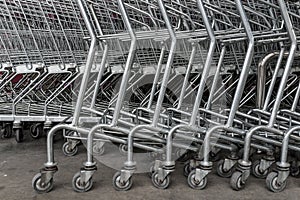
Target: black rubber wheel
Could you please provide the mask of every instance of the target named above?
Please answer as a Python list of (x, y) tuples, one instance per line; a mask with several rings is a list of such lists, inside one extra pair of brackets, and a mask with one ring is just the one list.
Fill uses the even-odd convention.
[(23, 142), (24, 138), (23, 129), (17, 128), (19, 129), (15, 129), (13, 130), (14, 132), (16, 142), (19, 143)]
[(255, 160), (257, 161), (254, 161), (252, 165), (251, 170), (252, 175), (256, 177), (256, 178), (265, 179), (267, 176), (269, 171), (268, 170), (268, 169), (263, 172), (259, 169), (260, 164), (260, 160)]
[(65, 155), (69, 157), (71, 157), (77, 154), (78, 153), (78, 149), (77, 145), (72, 149), (71, 150), (69, 142), (65, 142), (63, 145), (62, 150), (64, 154)]
[(196, 171), (197, 170), (192, 170), (194, 171), (191, 171), (187, 179), (188, 185), (193, 189), (201, 190), (205, 188), (207, 185), (207, 177), (205, 177), (200, 181), (195, 179)]
[(12, 126), (11, 124), (5, 124), (3, 128), (3, 132), (2, 133), (4, 138), (11, 138), (13, 133)]
[(115, 190), (120, 191), (125, 191), (129, 190), (132, 186), (132, 177), (129, 178), (127, 182), (121, 182), (121, 172), (118, 172), (114, 175), (113, 180), (113, 186)]
[(158, 177), (158, 172), (154, 172), (152, 175), (152, 178), (151, 179), (154, 186), (159, 189), (167, 189), (169, 187), (170, 183), (170, 178), (168, 174), (164, 179), (165, 180), (159, 180)]
[(190, 163), (188, 162), (184, 165), (183, 169), (183, 173), (185, 177), (189, 177), (188, 176), (193, 169), (190, 165)]
[(233, 173), (230, 180), (230, 184), (233, 190), (239, 191), (240, 190), (244, 189), (245, 185), (246, 184), (242, 181), (242, 177), (243, 173), (239, 171), (237, 171)]
[(32, 180), (32, 186), (36, 192), (41, 194), (43, 193), (47, 193), (53, 189), (53, 179), (51, 179), (49, 183), (45, 184), (41, 184), (41, 173), (39, 173), (35, 175)]
[(30, 127), (30, 132), (31, 136), (33, 139), (37, 139), (41, 138), (44, 133), (44, 130), (42, 124), (35, 124)]
[(272, 172), (267, 176), (266, 181), (266, 185), (269, 190), (276, 193), (283, 191), (286, 187), (286, 181), (282, 182), (284, 183), (278, 184), (277, 180), (278, 178), (278, 173), (276, 172)]
[(91, 189), (93, 185), (92, 177), (88, 182), (84, 183), (81, 183), (81, 181), (80, 172), (79, 172), (77, 173), (73, 176), (72, 183), (72, 187), (74, 191), (81, 193), (87, 192), (87, 191), (91, 190)]
[(234, 167), (232, 167), (232, 168), (228, 170), (224, 170), (224, 166), (223, 168), (225, 160), (220, 160), (217, 164), (217, 174), (221, 177), (226, 178), (230, 178), (232, 175), (234, 171)]
[(155, 165), (151, 165), (151, 167), (150, 167), (148, 175), (149, 175), (149, 178), (152, 178), (153, 173), (155, 173), (154, 166)]
[(291, 164), (290, 169), (290, 175), (293, 177), (299, 178), (300, 174), (300, 168), (297, 166), (292, 166)]

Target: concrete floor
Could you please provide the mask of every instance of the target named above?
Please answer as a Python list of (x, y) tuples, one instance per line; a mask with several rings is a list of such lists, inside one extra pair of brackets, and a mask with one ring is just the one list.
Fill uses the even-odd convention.
[(83, 194), (76, 193), (72, 190), (71, 181), (74, 174), (78, 172), (85, 158), (85, 148), (81, 145), (78, 155), (70, 158), (63, 155), (61, 148), (63, 142), (60, 140), (55, 142), (55, 152), (56, 160), (59, 164), (59, 170), (55, 175), (54, 181), (55, 186), (51, 192), (46, 194), (36, 194), (31, 185), (32, 178), (39, 170), (46, 159), (46, 150), (44, 138), (34, 141), (27, 137), (23, 143), (17, 144), (14, 139), (0, 140), (0, 199), (6, 200), (13, 199), (73, 199), (95, 199), (108, 200), (116, 199), (120, 200), (125, 199), (187, 199), (262, 199), (300, 199), (300, 180), (289, 177), (287, 188), (284, 192), (277, 194), (268, 191), (265, 186), (265, 180), (261, 180), (251, 177), (248, 182), (246, 188), (242, 191), (237, 192), (232, 190), (229, 185), (229, 179), (218, 177), (214, 170), (209, 176), (207, 188), (201, 191), (197, 191), (189, 188), (186, 182), (186, 178), (182, 174), (183, 164), (178, 164), (176, 172), (172, 175), (170, 187), (166, 190), (160, 190), (153, 187), (150, 178), (145, 174), (138, 174), (134, 176), (132, 190), (125, 192), (116, 192), (112, 186), (112, 178), (116, 170), (110, 168), (98, 163), (98, 170), (93, 177), (94, 185), (91, 191)]

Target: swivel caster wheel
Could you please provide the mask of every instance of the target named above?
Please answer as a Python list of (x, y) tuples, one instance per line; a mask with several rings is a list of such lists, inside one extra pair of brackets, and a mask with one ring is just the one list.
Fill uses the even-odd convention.
[(244, 189), (245, 185), (245, 181), (244, 183), (242, 179), (243, 173), (239, 171), (237, 171), (233, 173), (231, 177), (230, 184), (233, 190), (239, 191), (240, 190)]
[(81, 193), (87, 192), (87, 191), (91, 190), (91, 189), (93, 185), (93, 183), (92, 178), (86, 182), (85, 183), (81, 182), (81, 177), (80, 172), (79, 172), (75, 174), (72, 180), (72, 187), (74, 191)]
[(188, 176), (193, 169), (190, 165), (189, 162), (185, 164), (183, 169), (183, 173), (185, 177), (189, 177)]
[(11, 138), (13, 133), (12, 129), (12, 125), (10, 124), (5, 124), (1, 131), (2, 131), (2, 134), (3, 138)]
[(251, 170), (252, 176), (253, 174), (256, 178), (265, 179), (267, 177), (268, 173), (268, 169), (264, 171), (261, 171), (259, 168), (260, 164), (260, 160), (255, 160), (257, 161), (254, 161), (252, 165)]
[(67, 142), (63, 144), (62, 150), (64, 154), (65, 155), (69, 157), (71, 157), (77, 154), (78, 152), (78, 147), (76, 146), (72, 149), (70, 146), (69, 142)]
[(267, 176), (266, 181), (266, 185), (269, 190), (276, 193), (283, 191), (286, 187), (286, 181), (284, 181), (284, 182), (280, 184), (277, 182), (278, 178), (278, 173), (276, 172), (272, 172)]
[(225, 162), (224, 160), (220, 160), (217, 165), (217, 174), (221, 177), (226, 178), (230, 178), (232, 175), (234, 171), (234, 170), (233, 166), (231, 169), (227, 170), (224, 169), (224, 162)]
[(290, 169), (290, 175), (293, 177), (299, 178), (300, 174), (300, 168), (297, 166), (292, 166), (291, 164)]
[(13, 130), (14, 132), (15, 138), (17, 143), (19, 143), (23, 142), (24, 138), (23, 129), (17, 128), (19, 129), (15, 129)]
[(207, 185), (207, 177), (204, 177), (201, 181), (196, 179), (196, 170), (192, 170), (194, 171), (191, 171), (187, 179), (188, 185), (193, 189), (201, 190), (205, 188)]
[(121, 172), (118, 172), (114, 175), (113, 180), (113, 186), (115, 190), (120, 191), (125, 191), (129, 190), (132, 186), (132, 180), (131, 176), (125, 183), (125, 181), (121, 181)]
[(30, 128), (30, 133), (32, 138), (35, 139), (39, 139), (44, 133), (43, 127), (42, 124), (33, 124), (35, 125), (31, 125)]
[(53, 189), (53, 179), (51, 179), (49, 183), (46, 184), (42, 183), (41, 182), (41, 173), (39, 173), (35, 175), (32, 181), (32, 186), (36, 192), (41, 194), (43, 193), (47, 193)]
[(170, 183), (170, 178), (168, 174), (163, 180), (161, 180), (159, 179), (158, 172), (154, 172), (152, 175), (152, 179), (151, 179), (154, 186), (159, 189), (165, 189), (169, 187)]

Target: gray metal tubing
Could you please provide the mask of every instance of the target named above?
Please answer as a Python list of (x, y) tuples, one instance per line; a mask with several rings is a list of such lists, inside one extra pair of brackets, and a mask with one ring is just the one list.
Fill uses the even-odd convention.
[(155, 112), (153, 116), (153, 119), (152, 126), (156, 127), (155, 126), (157, 125), (160, 115), (162, 104), (164, 99), (165, 93), (167, 86), (171, 70), (175, 52), (176, 50), (177, 39), (168, 15), (164, 4), (163, 0), (158, 0), (158, 2), (162, 15), (163, 18), (166, 24), (171, 40), (171, 45), (167, 62), (163, 78), (160, 89), (160, 91), (157, 102)]
[[(91, 108), (95, 108), (95, 105), (97, 97), (102, 79), (105, 69), (108, 53), (109, 49), (108, 48), (107, 42), (105, 40), (100, 42), (103, 44), (104, 48), (103, 54), (97, 79), (94, 90), (94, 93), (91, 102)], [(93, 18), (96, 24), (96, 26), (101, 35), (103, 35), (103, 33), (101, 27), (99, 23), (99, 21), (96, 16), (95, 12), (91, 4), (90, 6), (90, 10)]]
[[(233, 137), (225, 135), (220, 134), (219, 133), (218, 138), (223, 139), (227, 141), (233, 142), (237, 144), (244, 144), (244, 143), (243, 139), (240, 139)], [(268, 147), (253, 143), (250, 145), (255, 148), (260, 149), (265, 151), (269, 151), (271, 149), (269, 148)]]
[(64, 28), (62, 27), (64, 27), (62, 23), (62, 19), (61, 21), (60, 16), (55, 5), (53, 0), (50, 0), (53, 6), (54, 11), (57, 17), (59, 24), (61, 28), (61, 30), (65, 38), (66, 44), (67, 42), (68, 49), (72, 52), (72, 56), (74, 60), (76, 60), (75, 57), (74, 52), (70, 50), (72, 49), (66, 33)]
[(300, 80), (299, 83), (296, 94), (294, 98), (293, 104), (291, 108), (291, 111), (295, 111), (298, 105), (300, 94)]
[[(105, 140), (122, 144), (127, 144), (127, 141), (118, 137), (114, 137), (110, 136), (104, 134), (94, 133), (94, 136), (101, 140)], [(161, 153), (165, 152), (161, 149), (160, 149), (145, 145), (135, 142), (134, 141), (133, 146), (134, 146), (141, 149), (156, 152)], [(89, 160), (88, 158), (89, 161), (85, 163), (93, 163), (92, 155), (91, 151), (88, 156)], [(94, 139), (93, 140), (94, 142)]]
[(78, 79), (78, 76), (79, 78), (81, 74), (79, 74), (81, 73), (77, 71), (76, 73), (77, 73), (74, 77), (65, 84), (63, 86), (60, 90), (60, 93), (58, 90), (52, 93), (45, 102), (44, 112), (46, 115), (47, 108), (50, 103), (67, 88)]
[[(255, 135), (253, 135), (252, 138), (257, 139), (257, 140), (265, 142), (271, 144), (281, 147), (282, 147), (282, 142), (279, 141), (271, 138), (267, 138), (263, 136)], [(300, 147), (298, 146), (293, 145), (289, 145), (289, 147), (291, 150), (300, 151)], [(292, 135), (290, 135), (290, 138), (292, 138)], [(285, 137), (284, 135), (281, 136)]]
[[(201, 132), (203, 133), (206, 131), (201, 129), (190, 127), (192, 126), (183, 125), (179, 125), (173, 128), (172, 128), (168, 135), (167, 142), (166, 161), (166, 165), (171, 165), (175, 163), (172, 160), (172, 147), (173, 139), (175, 132), (179, 129), (185, 129), (190, 130), (193, 128), (193, 131), (197, 132)], [(221, 139), (225, 139), (226, 141), (230, 141), (235, 143), (244, 144), (243, 140), (240, 140), (236, 138), (220, 134), (221, 135), (216, 135)], [(202, 142), (203, 140), (188, 136), (179, 134), (176, 134), (176, 137), (187, 139), (191, 141)], [(224, 149), (233, 150), (232, 147), (218, 143), (214, 142), (212, 142), (209, 144)], [(226, 131), (228, 131), (236, 133), (240, 135), (244, 135), (246, 133), (245, 132), (238, 129), (230, 128), (225, 128)], [(251, 146), (267, 151), (269, 148), (259, 145), (255, 144), (251, 144)], [(219, 129), (223, 129), (223, 126), (217, 126), (213, 128), (213, 132), (218, 130)]]
[[(39, 80), (34, 86), (30, 87), (30, 88), (25, 94), (24, 92), (22, 96), (21, 97), (22, 91), (19, 96), (18, 94), (19, 97), (20, 95), (19, 99), (15, 98), (14, 101), (13, 113), (15, 114), (15, 108), (16, 104), (17, 104), (27, 95), (37, 87), (50, 75), (52, 75), (48, 73), (48, 74)], [(68, 71), (65, 71), (64, 74), (69, 74), (69, 76), (63, 81), (66, 82), (70, 82), (72, 78), (72, 73)], [(65, 85), (63, 84), (59, 86), (49, 97), (49, 98), (60, 91), (62, 91), (62, 87)], [(46, 99), (46, 101), (44, 103), (45, 107), (44, 105), (44, 110), (46, 110), (47, 102), (48, 99)], [(45, 114), (46, 116), (46, 113)]]
[[(127, 86), (128, 87), (124, 88), (126, 92), (130, 91), (130, 89), (131, 89), (137, 84), (139, 84), (139, 80), (140, 81), (147, 75), (144, 75), (140, 76), (140, 73), (132, 70), (131, 73), (132, 75), (129, 77)], [(118, 97), (118, 93), (114, 94), (114, 95), (110, 101), (108, 108), (109, 107), (110, 107), (116, 102)], [(122, 86), (121, 88), (123, 89)]]
[(177, 107), (177, 109), (180, 109), (182, 105), (185, 95), (191, 72), (195, 56), (196, 52), (196, 47), (194, 42), (190, 45), (192, 45), (192, 50), (190, 58), (186, 72), (186, 73), (183, 84), (180, 95)]
[(271, 127), (274, 125), (279, 107), (281, 102), (285, 86), (286, 86), (287, 80), (289, 76), (291, 67), (294, 59), (297, 46), (297, 40), (292, 23), (288, 14), (285, 2), (281, 0), (276, 1), (278, 2), (280, 9), (288, 34), (291, 41), (291, 45), (289, 55), (287, 59), (287, 60), (283, 76), (282, 77), (280, 85), (278, 89), (278, 93), (277, 93), (275, 102), (273, 108), (268, 126)]
[[(28, 28), (30, 32), (36, 48), (39, 49), (39, 47), (36, 39), (34, 33), (33, 35), (33, 31), (31, 27), (31, 26), (26, 27)], [(25, 19), (27, 24), (29, 25), (30, 23), (28, 21), (27, 17), (25, 13), (22, 5), (20, 1), (21, 0), (18, 0), (19, 4), (19, 9), (20, 7), (24, 15), (23, 16)], [(37, 51), (39, 52), (39, 56), (40, 56), (42, 62), (44, 63), (43, 54), (42, 56), (41, 50)], [(63, 62), (62, 58), (61, 61), (62, 62)], [(73, 54), (72, 56), (74, 57)]]
[(236, 129), (233, 129), (233, 128), (220, 125), (218, 126), (212, 127), (212, 128), (208, 130), (205, 136), (204, 142), (203, 145), (204, 150), (203, 152), (204, 158), (202, 162), (201, 161), (201, 165), (210, 167), (212, 164), (209, 160), (209, 155), (211, 143), (210, 141), (211, 137), (214, 133), (215, 132), (219, 130), (229, 131), (234, 133), (241, 134), (241, 133), (243, 134), (245, 133), (241, 130), (239, 130), (235, 132)]
[[(266, 70), (267, 65), (274, 57), (278, 55), (278, 52), (272, 52), (267, 55), (260, 61), (258, 65), (257, 76), (257, 93), (256, 106), (258, 109), (262, 109), (264, 104), (265, 96), (266, 75)], [(279, 56), (275, 70), (274, 76), (271, 83), (270, 88), (273, 88), (272, 86), (274, 85), (273, 82), (274, 77), (278, 78), (277, 77), (276, 75), (278, 71), (279, 70), (277, 70), (280, 65), (279, 64), (281, 63), (283, 52), (284, 54), (284, 48), (282, 48), (280, 52), (280, 56)], [(272, 92), (273, 89), (271, 89)]]
[[(97, 115), (104, 116), (104, 114), (106, 118), (111, 120), (112, 118), (112, 116), (108, 115), (106, 116), (104, 112), (100, 112), (90, 108), (83, 107), (83, 111), (84, 110), (88, 111)], [(137, 124), (131, 123), (130, 122), (120, 119), (118, 121), (119, 125), (120, 124), (131, 127), (135, 127), (136, 125)], [(133, 118), (136, 118), (136, 115), (123, 111), (121, 111), (121, 114), (123, 114)], [(150, 123), (152, 122), (148, 120), (148, 119), (140, 117), (139, 115), (137, 119), (140, 121), (147, 122), (145, 123)], [(168, 127), (162, 124), (160, 124), (158, 125), (166, 128)], [(115, 110), (113, 109), (108, 109), (111, 110)]]
[(163, 132), (163, 129), (152, 126), (146, 125), (140, 125), (135, 127), (130, 131), (130, 132), (128, 136), (128, 149), (127, 160), (125, 164), (127, 166), (134, 166), (135, 164), (133, 160), (133, 141), (134, 137), (137, 133), (140, 130), (144, 129), (154, 131)]
[(54, 127), (50, 130), (47, 136), (47, 163), (44, 164), (45, 167), (53, 167), (57, 165), (58, 164), (54, 162), (54, 157), (53, 142), (54, 134), (58, 131), (64, 129), (66, 129), (78, 132), (79, 133), (81, 133), (88, 134), (88, 130), (87, 130), (77, 127), (70, 125), (65, 124), (61, 124)]
[(78, 126), (80, 114), (81, 109), (83, 104), (85, 93), (89, 80), (89, 78), (94, 59), (97, 42), (96, 36), (88, 16), (87, 16), (83, 2), (83, 0), (76, 0), (78, 1), (78, 5), (84, 20), (89, 33), (91, 37), (91, 41), (90, 48), (88, 54), (86, 63), (86, 67), (83, 75), (81, 84), (76, 104), (74, 112), (74, 115), (72, 123), (73, 126)]
[(156, 71), (156, 73), (154, 78), (152, 87), (150, 95), (148, 104), (147, 108), (150, 109), (153, 101), (156, 89), (156, 87), (158, 83), (160, 74), (161, 74), (162, 66), (163, 59), (165, 54), (166, 48), (165, 44), (163, 42), (162, 44), (162, 48), (158, 64)]
[[(165, 139), (163, 139), (156, 137), (151, 136), (150, 132), (148, 130), (144, 133), (136, 133), (135, 136), (140, 139), (147, 139), (152, 141), (155, 142), (162, 144), (166, 143), (165, 142)], [(156, 133), (151, 133), (154, 134)]]
[[(16, 30), (16, 32), (17, 36), (22, 48), (22, 51), (23, 49), (27, 59), (27, 61), (29, 64), (30, 65), (31, 65), (29, 56), (28, 55), (26, 52), (26, 50), (23, 40), (21, 38), (19, 31), (16, 26), (15, 23), (12, 23), (14, 30)], [(10, 11), (6, 1), (4, 1), (5, 6), (8, 12), (10, 20), (13, 21), (14, 21), (12, 17), (11, 11)]]
[[(128, 134), (129, 130), (116, 127), (111, 126), (113, 125), (100, 124), (93, 127), (88, 134), (87, 141), (87, 160), (86, 165), (90, 165), (90, 166), (94, 165), (93, 158), (93, 140), (94, 136), (99, 129), (104, 130), (102, 129), (106, 129), (114, 131), (123, 132), (124, 134)], [(125, 141), (119, 138), (116, 138), (102, 134), (97, 134), (97, 136), (103, 138), (101, 139), (106, 139), (119, 142), (119, 143), (123, 143)]]
[(288, 78), (290, 73), (290, 69), (292, 65), (297, 45), (297, 42), (293, 27), (289, 17), (287, 13), (287, 9), (285, 4), (282, 0), (278, 0), (278, 2), (283, 19), (291, 41), (291, 44), (290, 53), (287, 60), (283, 76), (281, 81), (273, 108), (268, 125), (266, 126), (260, 126), (250, 129), (246, 134), (244, 148), (244, 153), (242, 162), (247, 163), (249, 162), (250, 146), (252, 136), (256, 131), (261, 130), (262, 130), (274, 133), (282, 136), (282, 132), (278, 130), (273, 128), (277, 115), (278, 111), (286, 84)]
[(289, 130), (284, 136), (284, 138), (282, 142), (281, 153), (280, 164), (278, 165), (282, 166), (286, 166), (288, 164), (287, 161), (288, 153), (288, 149), (289, 145), (288, 147), (290, 136), (291, 136), (293, 132), (298, 131), (300, 130), (300, 127), (298, 126), (296, 127), (295, 127)]
[(195, 125), (198, 113), (198, 110), (200, 106), (208, 75), (210, 70), (214, 52), (216, 47), (216, 40), (213, 29), (211, 27), (211, 22), (210, 22), (204, 7), (202, 0), (197, 0), (197, 4), (198, 8), (199, 9), (207, 32), (210, 40), (210, 44), (205, 63), (203, 68), (202, 75), (200, 81), (196, 98), (193, 108), (193, 110), (190, 121), (190, 125), (193, 126)]
[[(269, 87), (268, 93), (265, 101), (263, 109), (264, 111), (267, 110), (268, 106), (269, 103), (272, 95), (273, 89), (276, 83), (277, 75), (280, 69), (281, 65), (281, 64), (283, 57), (287, 57), (289, 56), (289, 52), (284, 52), (284, 49), (282, 48), (279, 54), (279, 56), (278, 60), (273, 76), (271, 83)], [(263, 60), (263, 62), (261, 66), (266, 65), (268, 60), (270, 59), (274, 58), (272, 57), (278, 55), (278, 53), (274, 52), (274, 53), (269, 54), (270, 56), (271, 57), (267, 56), (269, 58)], [(260, 89), (258, 89), (258, 96), (265, 92), (261, 91), (264, 90), (265, 90), (265, 87), (263, 87), (262, 90)], [(300, 57), (300, 54), (298, 53), (294, 55), (296, 56), (294, 57)], [(294, 107), (295, 106), (292, 106), (292, 111)], [(259, 75), (257, 76), (263, 76), (261, 75), (257, 74)], [(260, 77), (263, 79), (266, 79), (262, 77)], [(264, 101), (263, 98), (262, 101)], [(296, 103), (295, 100), (294, 103)], [(260, 79), (259, 77), (258, 79)], [(297, 98), (297, 95), (296, 96)]]
[[(96, 132), (97, 131), (100, 129), (102, 130), (104, 129), (108, 129), (114, 131), (119, 131), (121, 132), (122, 130), (118, 128), (114, 127), (113, 127), (110, 125), (102, 124), (94, 126), (90, 131), (89, 131), (87, 139), (87, 162), (84, 164), (88, 166), (92, 166), (94, 165), (93, 158), (93, 139)], [(102, 138), (102, 139), (106, 139), (110, 140), (111, 138), (107, 136), (108, 137), (104, 137), (104, 134)], [(119, 139), (116, 141), (122, 143), (122, 141), (123, 140)], [(127, 132), (122, 132), (126, 134), (129, 132), (125, 131)]]
[(283, 114), (287, 114), (296, 118), (300, 118), (300, 113), (296, 112), (292, 110), (283, 109), (283, 110), (278, 111)]
[[(199, 143), (199, 144), (203, 143), (203, 139), (198, 138), (191, 136), (180, 134), (177, 133), (175, 134), (176, 138), (184, 139), (188, 141), (195, 142)], [(215, 145), (213, 146), (224, 149), (231, 151), (232, 151), (235, 149), (231, 146), (215, 142), (212, 142), (211, 145)], [(173, 141), (173, 145), (174, 147), (174, 143)]]
[(124, 88), (121, 88), (118, 95), (118, 99), (116, 103), (115, 110), (112, 121), (112, 126), (116, 125), (119, 118), (121, 109), (122, 109), (124, 98), (125, 98), (126, 90), (128, 83), (135, 55), (137, 44), (137, 39), (135, 34), (131, 26), (131, 24), (129, 20), (129, 17), (125, 8), (123, 0), (118, 0), (118, 3), (121, 14), (124, 22), (128, 30), (130, 35), (131, 41), (130, 47), (127, 60), (126, 63), (124, 73), (122, 78), (121, 85)]
[(244, 141), (244, 145), (243, 160), (244, 162), (248, 163), (249, 161), (251, 139), (254, 133), (259, 130), (264, 131), (266, 131), (271, 132), (280, 135), (284, 134), (282, 132), (282, 131), (275, 129), (271, 127), (265, 126), (258, 126), (249, 130), (246, 134)]
[(185, 129), (191, 131), (200, 132), (200, 130), (194, 126), (186, 125), (182, 125), (182, 124), (174, 127), (170, 130), (167, 137), (166, 148), (166, 158), (165, 165), (168, 166), (173, 166), (175, 164), (173, 160), (172, 159), (172, 153), (173, 139), (174, 135), (178, 129)]
[[(13, 70), (13, 74), (10, 76), (5, 80), (3, 81), (5, 82), (0, 85), (0, 91), (2, 91), (5, 87), (6, 86), (11, 83), (11, 81), (20, 73), (16, 73), (14, 69)], [(38, 74), (39, 77), (40, 75), (41, 74), (37, 71), (38, 72), (34, 72)]]
[[(237, 111), (236, 114), (237, 115), (242, 116), (240, 117), (245, 117), (247, 121), (248, 120), (255, 120), (255, 121), (263, 123), (268, 124), (268, 121), (260, 118), (261, 117), (256, 117), (249, 114), (246, 114), (242, 112)], [(282, 126), (276, 125), (274, 126), (277, 127), (281, 129), (287, 128)]]
[[(212, 164), (209, 160), (210, 145), (210, 141), (211, 137), (214, 132), (215, 131), (219, 129), (226, 130), (230, 130), (234, 121), (235, 114), (238, 109), (240, 100), (242, 96), (242, 92), (245, 86), (249, 72), (252, 59), (254, 51), (254, 39), (250, 25), (242, 4), (243, 3), (239, 0), (235, 0), (237, 9), (240, 15), (249, 43), (246, 55), (244, 64), (243, 65), (242, 70), (234, 98), (227, 122), (225, 126), (217, 126), (212, 128), (208, 130), (205, 136), (204, 143), (204, 159), (201, 163), (201, 165), (210, 167)], [(239, 130), (238, 133), (240, 132)]]
[(244, 92), (242, 92), (245, 86), (249, 72), (253, 56), (254, 50), (254, 39), (250, 25), (241, 1), (239, 0), (235, 0), (237, 9), (239, 13), (249, 42), (247, 51), (244, 64), (243, 65), (239, 81), (237, 86), (235, 95), (232, 103), (231, 110), (229, 114), (228, 120), (226, 124), (227, 128), (228, 127), (232, 126), (234, 120), (235, 114), (238, 109), (240, 100), (241, 100), (242, 94)]
[[(215, 31), (216, 38), (221, 40), (225, 43), (230, 42), (247, 40), (247, 35), (243, 32), (239, 32), (244, 30), (240, 28), (237, 28), (233, 30), (227, 30)], [(163, 40), (168, 37), (167, 32), (166, 30), (159, 30), (157, 31), (138, 31), (137, 30), (136, 35), (138, 39), (152, 39), (154, 38), (158, 40)], [(263, 38), (267, 36), (276, 38), (274, 37), (284, 36), (279, 39), (276, 40), (272, 38), (273, 39), (264, 40), (264, 42), (273, 42), (274, 40), (279, 42), (282, 41), (288, 40), (288, 38), (283, 37), (287, 35), (286, 33), (275, 33), (273, 32), (277, 29), (273, 29), (272, 31), (267, 31), (262, 33), (261, 31), (254, 31), (253, 34), (254, 35), (259, 39), (259, 38)], [(193, 31), (195, 32), (185, 31), (178, 31), (177, 38), (180, 39), (189, 39), (192, 37), (196, 37), (201, 39), (205, 39), (207, 36), (207, 32), (201, 29), (197, 30)], [(116, 34), (101, 36), (96, 37), (103, 40), (108, 39), (112, 39), (116, 37), (123, 41), (128, 41), (128, 33), (118, 33), (120, 34)], [(89, 39), (89, 37), (84, 37), (84, 39)]]
[(206, 109), (209, 110), (211, 109), (211, 105), (214, 95), (215, 89), (216, 91), (217, 84), (220, 74), (221, 69), (223, 62), (225, 54), (226, 49), (224, 45), (221, 50), (221, 52), (219, 60), (216, 71), (215, 73), (213, 82), (211, 88), (209, 97), (206, 105)]
[(29, 84), (15, 97), (14, 97), (13, 101), (12, 114), (15, 115), (16, 109), (16, 104), (21, 101), (23, 96), (25, 96), (33, 90), (35, 86), (32, 85), (37, 81), (39, 81), (35, 84), (38, 84), (43, 81), (43, 80), (47, 78), (47, 75), (45, 75), (45, 72), (42, 76), (41, 73), (39, 71), (35, 71), (37, 72), (33, 72), (37, 74), (38, 75), (34, 78), (36, 79), (31, 80)]
[[(300, 121), (298, 120), (293, 120), (286, 117), (285, 117), (278, 115), (276, 117), (276, 119), (282, 120), (288, 122), (294, 123), (296, 125), (300, 125)], [(254, 113), (258, 113), (262, 114), (266, 116), (270, 116), (272, 114), (270, 113), (269, 112), (256, 109), (253, 110)], [(274, 124), (273, 127), (280, 126), (278, 127), (283, 127), (276, 124)], [(278, 114), (280, 113), (276, 113)]]
[[(210, 114), (222, 119), (227, 119), (228, 117), (223, 115), (219, 113), (217, 113), (211, 110), (208, 110), (201, 108), (200, 107), (199, 111), (203, 111), (202, 112)], [(234, 119), (235, 124), (236, 123), (243, 124), (243, 122), (237, 119)]]
[[(192, 86), (196, 81), (196, 79), (197, 81), (200, 76), (201, 78), (201, 73), (198, 73), (194, 78), (193, 76), (193, 80), (188, 85), (185, 90), (186, 91), (188, 91), (183, 98), (183, 100), (191, 94), (196, 91), (197, 85), (194, 89)], [(178, 103), (180, 99), (179, 98), (175, 100), (173, 104), (173, 107), (176, 107), (177, 109)]]
[(264, 99), (264, 103), (263, 110), (267, 110), (272, 94), (273, 91), (276, 83), (277, 75), (279, 72), (281, 65), (284, 54), (284, 50), (286, 49), (282, 48), (280, 52), (279, 56), (275, 69), (272, 80), (271, 81), (267, 95), (265, 101)]
[(173, 142), (173, 146), (181, 149), (190, 150), (196, 152), (198, 149), (198, 147), (193, 146), (189, 146), (184, 144)]

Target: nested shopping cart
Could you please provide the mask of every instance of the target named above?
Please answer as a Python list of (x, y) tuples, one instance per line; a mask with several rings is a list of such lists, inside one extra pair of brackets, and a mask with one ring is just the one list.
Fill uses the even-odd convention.
[[(256, 1), (228, 0), (174, 0), (170, 1), (158, 0), (78, 0), (77, 4), (70, 0), (65, 0), (61, 2), (45, 1), (41, 7), (54, 11), (54, 21), (66, 13), (59, 13), (56, 9), (72, 11), (70, 15), (80, 20), (81, 32), (77, 39), (86, 39), (78, 51), (89, 48), (86, 63), (80, 70), (80, 75), (74, 72), (69, 75), (61, 74), (65, 79), (74, 80), (74, 84), (80, 87), (74, 91), (72, 82), (62, 90), (74, 94), (76, 101), (75, 108), (68, 113), (70, 124), (63, 123), (51, 129), (47, 136), (47, 160), (42, 170), (32, 179), (33, 188), (39, 193), (52, 190), (54, 174), (57, 170), (53, 152), (53, 135), (62, 128), (68, 141), (63, 146), (67, 155), (75, 155), (79, 140), (87, 140), (87, 160), (80, 171), (74, 175), (72, 182), (73, 189), (78, 192), (85, 192), (91, 189), (93, 183), (92, 178), (97, 168), (93, 158), (96, 153), (103, 153), (105, 143), (112, 142), (120, 146), (122, 152), (128, 154), (124, 167), (113, 176), (113, 185), (116, 190), (129, 190), (132, 185), (132, 177), (138, 165), (133, 158), (135, 148), (160, 154), (150, 169), (153, 186), (166, 190), (170, 183), (170, 174), (174, 171), (177, 157), (186, 151), (192, 158), (183, 167), (190, 187), (194, 189), (204, 189), (207, 184), (207, 177), (212, 169), (212, 160), (218, 160), (217, 154), (223, 154), (217, 165), (217, 174), (223, 177), (231, 177), (230, 183), (233, 189), (238, 190), (243, 188), (250, 173), (259, 178), (267, 178), (267, 187), (276, 193), (284, 189), (290, 168), (287, 158), (288, 149), (299, 152), (299, 76), (298, 61), (297, 44), (299, 37), (299, 5), (293, 1), (260, 0)], [(33, 82), (18, 81), (11, 91), (16, 92), (20, 84), (26, 84), (28, 93), (20, 98), (28, 101), (29, 97), (40, 98), (38, 94), (44, 95), (48, 90), (43, 88), (43, 76), (49, 76), (47, 72)], [(0, 69), (4, 84), (6, 78), (10, 82), (15, 79), (17, 73), (7, 64)], [(277, 165), (277, 172), (268, 173), (279, 151), (282, 159)], [(50, 111), (55, 110), (58, 91), (53, 91), (50, 106), (46, 108)], [(62, 23), (74, 18), (62, 17), (58, 26), (63, 27), (70, 25)], [(251, 155), (260, 156), (253, 164), (248, 160)], [(59, 104), (62, 111), (72, 104)], [(47, 69), (47, 64), (37, 66), (41, 70)], [(8, 97), (7, 87), (2, 87)], [(295, 169), (297, 174), (298, 165), (294, 164)]]
[[(23, 141), (23, 124), (31, 124), (31, 135), (35, 138), (40, 137), (45, 129), (50, 129), (56, 123), (62, 122), (72, 113), (71, 109), (72, 105), (72, 87), (75, 80), (80, 77), (79, 75), (85, 62), (86, 46), (83, 36), (83, 28), (79, 18), (73, 11), (73, 7), (66, 8), (59, 4), (55, 7), (55, 1), (33, 1), (29, 2), (28, 1), (1, 1), (1, 47), (2, 45), (1, 62), (4, 70), (1, 82), (2, 103), (1, 120), (3, 122), (4, 136), (9, 137), (13, 131), (18, 142)], [(62, 15), (63, 11), (66, 16)]]

